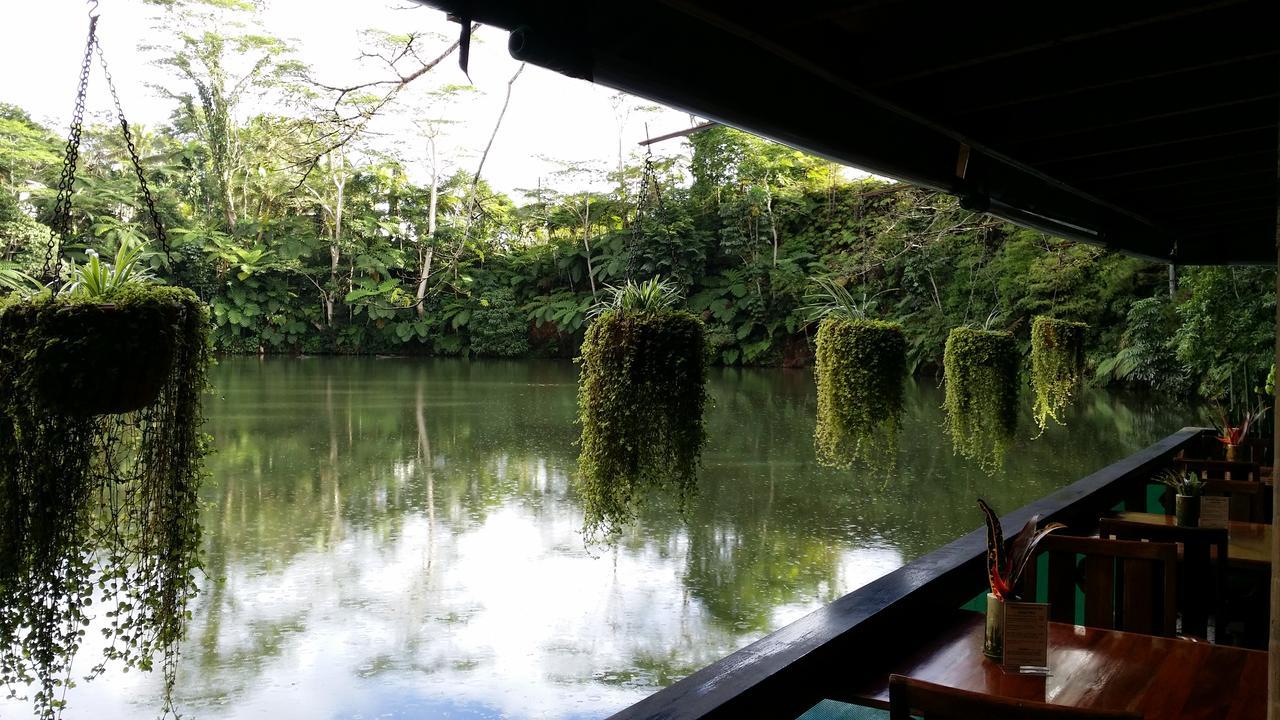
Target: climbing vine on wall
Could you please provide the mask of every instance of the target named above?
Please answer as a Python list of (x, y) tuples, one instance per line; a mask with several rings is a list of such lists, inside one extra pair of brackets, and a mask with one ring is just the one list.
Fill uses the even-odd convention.
[(944, 353), (945, 397), (944, 406), (955, 452), (978, 463), (987, 470), (1002, 467), (1005, 452), (1012, 441), (1017, 428), (1019, 355), (1013, 336), (1007, 332), (987, 331), (961, 327), (952, 329), (947, 340)]

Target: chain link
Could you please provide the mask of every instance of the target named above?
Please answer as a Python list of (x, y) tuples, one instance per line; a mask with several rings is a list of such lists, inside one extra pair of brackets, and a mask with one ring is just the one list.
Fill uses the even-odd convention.
[(62, 247), (69, 243), (72, 230), (71, 202), (74, 191), (75, 175), (78, 156), (91, 62), (96, 42), (97, 16), (91, 16), (89, 30), (80, 74), (77, 94), (59, 182), (53, 218), (53, 228), (56, 241), (51, 241), (47, 247), (41, 272), (41, 281), (53, 285), (58, 282), (58, 264), (55, 260), (55, 249), (60, 253)]
[(96, 36), (97, 16), (91, 14), (89, 31), (82, 63), (77, 94), (59, 182), (52, 226), (57, 240), (47, 245), (40, 280), (55, 288), (59, 282), (59, 262), (54, 259), (70, 241), (73, 228), (72, 215), (72, 204), (89, 77), (93, 57), (95, 52), (102, 67), (115, 108), (134, 173), (138, 180), (149, 217), (155, 229), (156, 235), (164, 251), (167, 264), (172, 265), (171, 248), (143, 170), (125, 114), (107, 62)]
[(656, 221), (662, 206), (661, 189), (659, 185), (651, 148), (647, 147), (637, 203), (637, 216), (628, 243), (628, 257), (626, 269), (627, 280), (633, 280), (639, 269), (638, 253), (640, 242), (639, 234), (643, 227), (646, 216), (652, 221)]
[(97, 43), (95, 48), (117, 113), (117, 117), (123, 132), (125, 142), (135, 174), (139, 182), (144, 201), (150, 218), (155, 229), (156, 235), (164, 251), (167, 265), (172, 266), (171, 252), (169, 242), (143, 171), (142, 164), (134, 144), (132, 135), (126, 118), (108, 65), (100, 43)]

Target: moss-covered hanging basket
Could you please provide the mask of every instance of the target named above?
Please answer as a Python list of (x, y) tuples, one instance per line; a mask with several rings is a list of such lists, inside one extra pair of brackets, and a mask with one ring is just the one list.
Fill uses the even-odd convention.
[(0, 300), (0, 684), (30, 686), (37, 716), (52, 717), (61, 706), (61, 691), (91, 619), (91, 606), (104, 608), (104, 658), (84, 666), (97, 674), (108, 660), (148, 669), (155, 655), (161, 656), (167, 700), (175, 684), (176, 644), (183, 634), (187, 603), (194, 593), (200, 543), (198, 492), (206, 443), (201, 433), (201, 402), (209, 360), (208, 311), (190, 290), (133, 284), (94, 299), (65, 296)]
[(10, 300), (0, 310), (0, 350), (19, 360), (22, 386), (30, 391), (34, 400), (49, 411), (73, 415), (122, 414), (138, 410), (155, 402), (173, 366), (176, 348), (185, 317), (202, 312), (194, 295), (175, 288), (139, 285), (120, 289), (109, 303), (62, 295)]
[(906, 372), (906, 341), (900, 325), (871, 320), (828, 316), (819, 326), (816, 343), (817, 421), (815, 433), (815, 445), (819, 462), (827, 466), (845, 468), (856, 462), (891, 466), (895, 458), (904, 398), (903, 382)]
[(1032, 383), (1034, 395), (1033, 409), (1036, 422), (1043, 433), (1050, 418), (1061, 424), (1063, 411), (1068, 407), (1076, 390), (1081, 384), (1084, 368), (1084, 344), (1087, 327), (1084, 323), (1061, 320), (1045, 316), (1037, 316), (1032, 323), (1031, 337)]
[(671, 490), (681, 502), (694, 490), (701, 451), (705, 443), (703, 412), (706, 400), (707, 344), (703, 322), (687, 312), (671, 310), (648, 312), (614, 309), (603, 312), (588, 329), (581, 351), (579, 390), (580, 453), (578, 468), (585, 512), (585, 528), (590, 538), (614, 533), (633, 517), (644, 493), (654, 489)]
[(954, 450), (959, 454), (975, 461), (990, 471), (1002, 465), (1005, 452), (1012, 441), (1017, 427), (1019, 385), (1018, 381), (1019, 355), (1013, 336), (1007, 332), (989, 331), (955, 327), (951, 332), (946, 343), (944, 355), (945, 395), (944, 405)]

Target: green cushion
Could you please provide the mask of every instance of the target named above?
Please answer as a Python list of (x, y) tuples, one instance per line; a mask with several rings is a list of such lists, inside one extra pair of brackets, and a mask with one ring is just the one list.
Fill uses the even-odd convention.
[(887, 720), (889, 713), (883, 710), (830, 700), (822, 700), (803, 714), (796, 720)]

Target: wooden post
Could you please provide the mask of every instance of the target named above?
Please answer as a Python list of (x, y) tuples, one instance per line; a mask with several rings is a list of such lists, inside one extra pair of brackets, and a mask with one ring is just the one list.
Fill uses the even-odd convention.
[[(1268, 720), (1280, 720), (1280, 533), (1272, 531), (1271, 551), (1269, 640), (1268, 647)], [(1280, 367), (1280, 156), (1277, 163), (1276, 204), (1276, 247), (1277, 255), (1276, 294), (1277, 298), (1275, 352), (1276, 364)], [(1280, 401), (1275, 407), (1272, 417), (1274, 427), (1272, 461), (1273, 484), (1280, 470), (1280, 459), (1276, 456), (1280, 448)], [(1280, 522), (1280, 490), (1273, 493), (1273, 525)], [(1277, 67), (1276, 85), (1280, 88), (1280, 67)], [(1277, 136), (1277, 148), (1280, 152), (1280, 132)]]

